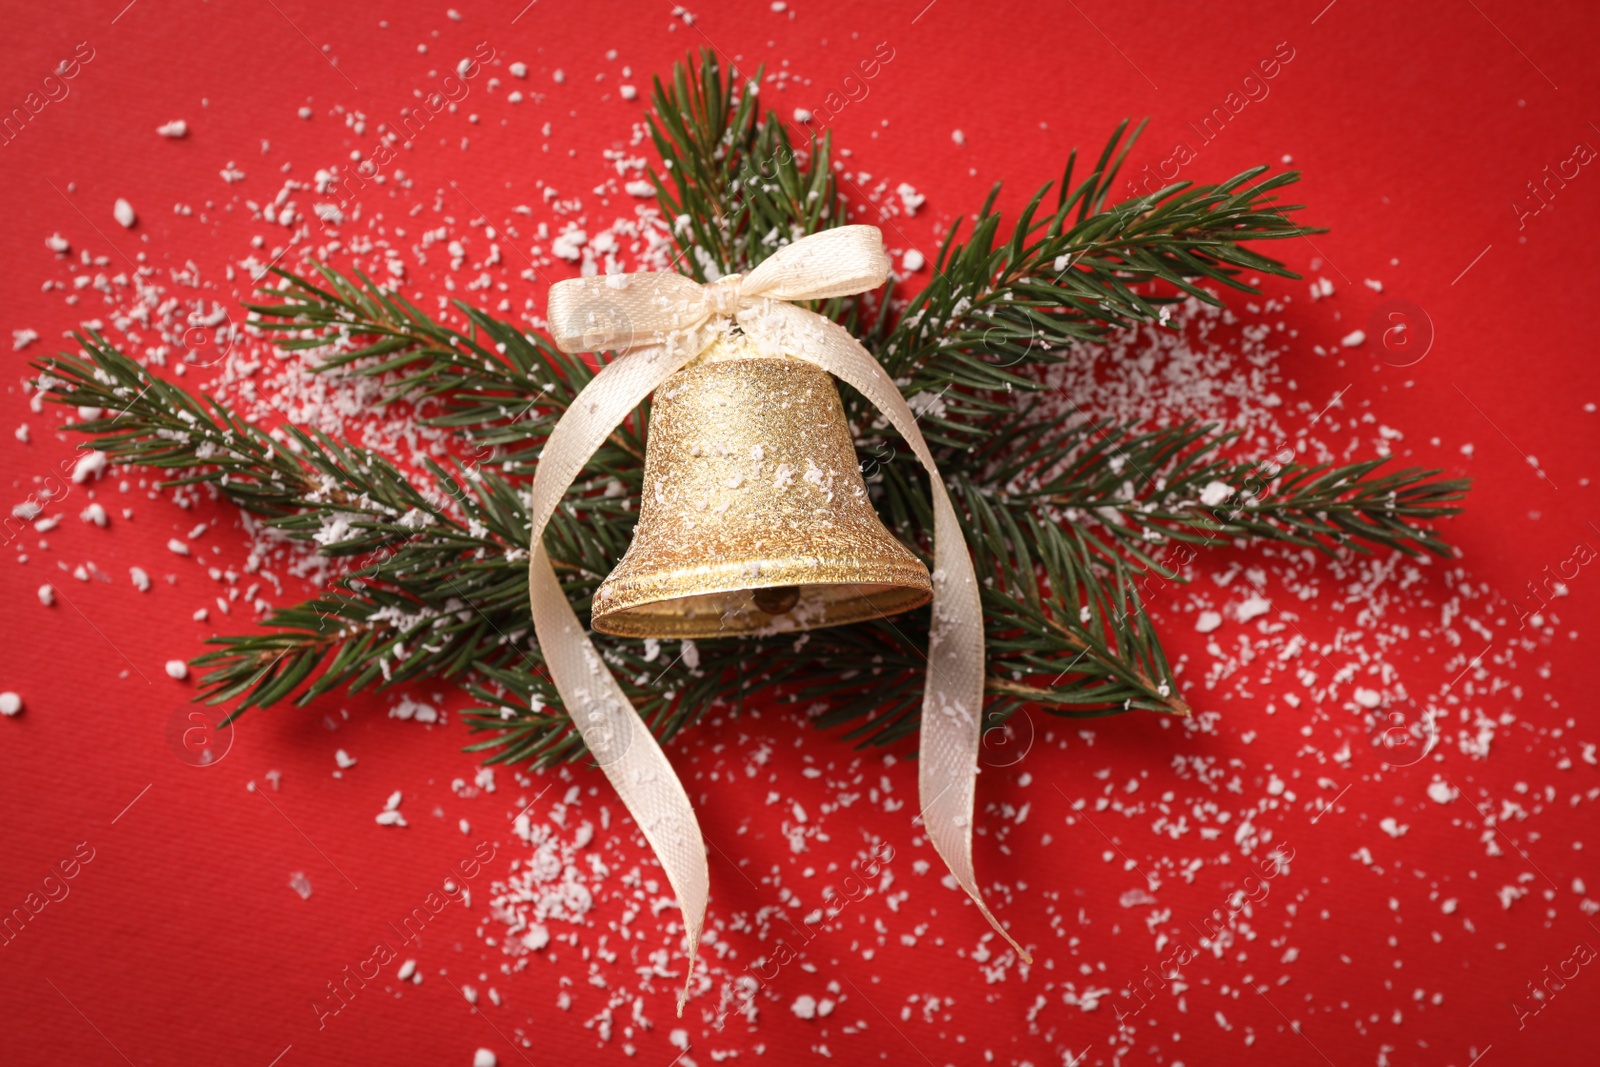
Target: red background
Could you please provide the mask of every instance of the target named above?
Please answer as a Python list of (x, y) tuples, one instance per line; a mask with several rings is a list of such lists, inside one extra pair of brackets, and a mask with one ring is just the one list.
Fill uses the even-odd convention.
[[(270, 198), (284, 160), (300, 175), (372, 143), (329, 116), (329, 105), (393, 114), (444, 57), (488, 39), (547, 99), (519, 110), (485, 104), (468, 146), (415, 153), (416, 200), (459, 182), (491, 218), (535, 199), (531, 179), (587, 191), (608, 177), (601, 151), (627, 146), (644, 102), (617, 98), (625, 63), (642, 88), (688, 49), (708, 44), (742, 68), (786, 68), (791, 82), (767, 100), (784, 113), (822, 98), (881, 39), (895, 60), (832, 125), (854, 168), (912, 183), (929, 199), (915, 219), (900, 219), (890, 242), (930, 252), (940, 226), (973, 209), (996, 179), (1013, 195), (1057, 177), (1073, 145), (1093, 150), (1124, 115), (1152, 115), (1136, 164), (1158, 161), (1184, 126), (1220, 101), (1279, 41), (1296, 49), (1270, 97), (1250, 106), (1183, 176), (1214, 181), (1288, 154), (1310, 218), (1333, 232), (1274, 250), (1304, 272), (1316, 257), (1339, 287), (1341, 327), (1300, 298), (1286, 315), (1302, 331), (1289, 362), (1305, 394), (1345, 398), (1405, 432), (1400, 451), (1476, 479), (1468, 513), (1448, 525), (1467, 574), (1499, 597), (1513, 597), (1576, 542), (1599, 540), (1593, 485), (1598, 420), (1594, 336), (1600, 181), (1585, 168), (1523, 230), (1510, 203), (1581, 142), (1600, 144), (1598, 12), (1582, 4), (862, 4), (793, 0), (781, 14), (762, 4), (703, 3), (691, 25), (667, 4), (440, 5), (74, 1), (11, 10), (0, 105), (16, 105), (80, 40), (93, 43), (70, 97), (50, 105), (0, 155), (7, 329), (37, 328), (43, 340), (6, 358), (6, 428), (27, 421), (31, 444), (0, 434), (9, 509), (72, 452), (77, 440), (27, 409), (25, 360), (58, 347), (61, 334), (99, 311), (67, 309), (42, 280), (57, 275), (44, 237), (116, 257), (139, 251), (164, 273), (190, 259), (212, 280), (264, 227), (222, 207), (236, 196)], [(169, 558), (164, 544), (203, 519), (218, 526), (199, 543), (225, 562), (245, 554), (234, 512), (203, 503), (193, 513), (141, 496), (109, 533), (67, 518), (41, 549), (30, 533), (0, 569), (0, 688), (22, 693), (23, 715), (0, 723), (0, 905), (10, 908), (83, 840), (96, 857), (0, 957), (6, 1063), (468, 1063), (480, 1044), (505, 1063), (626, 1059), (621, 1038), (599, 1043), (583, 1012), (552, 1006), (561, 977), (583, 990), (587, 972), (569, 958), (494, 981), (505, 1002), (478, 1015), (435, 974), (473, 975), (497, 964), (475, 934), (482, 905), (447, 912), (417, 956), (430, 981), (399, 994), (374, 988), (319, 1032), (307, 1002), (482, 838), (501, 848), (496, 877), (517, 847), (503, 820), (538, 794), (502, 772), (498, 805), (456, 797), (475, 765), (455, 719), (425, 730), (383, 716), (384, 697), (249, 713), (221, 764), (197, 770), (174, 758), (164, 731), (193, 683), (174, 683), (161, 666), (192, 656), (216, 627), (190, 619), (207, 588), (200, 561)], [(1169, 995), (1139, 1017), (1140, 1043), (1124, 1062), (1587, 1064), (1600, 986), (1587, 968), (1520, 1030), (1511, 1002), (1580, 941), (1600, 945), (1573, 879), (1598, 880), (1588, 841), (1597, 770), (1583, 758), (1600, 600), (1586, 572), (1539, 649), (1500, 662), (1519, 689), (1480, 700), (1490, 718), (1506, 717), (1487, 760), (1444, 747), (1419, 766), (1393, 772), (1360, 755), (1339, 781), (1353, 788), (1312, 830), (1317, 805), (1286, 806), (1267, 818), (1296, 849), (1294, 914), (1264, 905), (1263, 929), (1288, 933), (1300, 956), (1199, 961), (1182, 1009)], [(688, 1061), (736, 1049), (741, 1061), (1103, 1062), (1115, 1024), (1106, 999), (1095, 1012), (1064, 1004), (1045, 980), (1104, 965), (1094, 984), (1118, 990), (1158, 955), (1119, 895), (1139, 884), (1066, 816), (1094, 771), (1178, 789), (1173, 756), (1202, 752), (1236, 764), (1251, 793), (1303, 740), (1259, 701), (1208, 702), (1221, 732), (1202, 738), (1129, 716), (1097, 724), (1094, 746), (1041, 744), (1026, 757), (1033, 785), (1000, 774), (981, 779), (980, 797), (1034, 805), (1005, 850), (980, 839), (983, 878), (1027, 883), (1003, 921), (1057, 962), (991, 985), (957, 947), (975, 944), (985, 930), (931, 875), (916, 881), (912, 906), (934, 931), (911, 947), (897, 943), (911, 922), (870, 897), (860, 922), (883, 921), (895, 932), (870, 962), (830, 942), (807, 950), (816, 972), (783, 974), (753, 1031), (671, 1022), (669, 981), (645, 996), (654, 1028), (636, 1033), (634, 1062), (672, 1063), (668, 1031), (688, 1025)], [(800, 780), (801, 756), (914, 791), (914, 763), (857, 756), (786, 709), (708, 726), (670, 750), (702, 812), (714, 852), (712, 914), (761, 907), (763, 890), (734, 872), (795, 862), (757, 793), (714, 771), (763, 743), (812, 807), (833, 795), (827, 779)], [(1302, 349), (1362, 324), (1382, 299), (1402, 297), (1427, 309), (1437, 338), (1426, 360), (1402, 373), (1362, 350), (1323, 360)], [(1157, 895), (1177, 916), (1204, 913), (1238, 884), (1213, 865)], [(1119, 851), (1157, 864), (1170, 845), (1145, 820), (1110, 827)], [(798, 1020), (787, 1004), (842, 978), (856, 991), (830, 1019)], [(1463, 663), (1416, 642), (1393, 650), (1436, 684)], [(910, 812), (854, 818), (899, 847), (911, 847)], [(374, 826), (385, 796), (403, 789), (410, 828)], [(1070, 952), (1051, 930), (1047, 892), (1088, 946)], [(125, 578), (130, 564), (176, 574), (143, 596)], [(280, 813), (244, 786), (281, 770)], [(1201, 661), (1205, 640), (1173, 624), (1171, 648)], [(91, 558), (113, 583), (71, 581), (66, 569)], [(1516, 617), (1502, 605), (1492, 660), (1515, 638)], [(1425, 787), (1442, 774), (1463, 790), (1443, 808)], [(130, 232), (108, 210), (117, 196), (141, 206)], [(1491, 828), (1465, 802), (1522, 813)], [(203, 221), (166, 210), (174, 202), (217, 203)], [(814, 846), (847, 865), (855, 835)], [(350, 747), (360, 763), (331, 778), (332, 750)], [(50, 580), (72, 601), (45, 608), (34, 591)], [(181, 142), (151, 130), (177, 116), (192, 132)], [(310, 873), (308, 901), (285, 888), (289, 871)], [(1298, 615), (1312, 637), (1329, 634), (1314, 605)], [(914, 998), (941, 998), (931, 1016), (895, 1008)], [(236, 160), (248, 176), (236, 189), (216, 173)], [(572, 781), (605, 791), (597, 771), (575, 770)], [(1403, 838), (1378, 833), (1387, 815), (1411, 829)], [(505, 274), (542, 307), (543, 287)], [(1531, 889), (1508, 909), (1496, 889)], [(1441, 916), (1437, 899), (1459, 897), (1460, 911)]]

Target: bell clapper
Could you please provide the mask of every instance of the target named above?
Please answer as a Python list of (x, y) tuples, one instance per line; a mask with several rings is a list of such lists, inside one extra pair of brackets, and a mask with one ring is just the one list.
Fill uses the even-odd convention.
[(752, 598), (757, 608), (766, 614), (775, 616), (787, 614), (797, 605), (800, 594), (799, 587), (791, 585), (756, 589), (752, 593)]

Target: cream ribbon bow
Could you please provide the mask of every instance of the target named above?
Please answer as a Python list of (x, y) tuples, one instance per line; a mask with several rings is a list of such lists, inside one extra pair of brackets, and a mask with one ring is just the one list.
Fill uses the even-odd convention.
[(804, 358), (854, 387), (888, 418), (929, 473), (935, 518), (932, 618), (920, 739), (919, 790), (923, 820), (934, 847), (985, 917), (1027, 962), (1032, 958), (1000, 925), (981, 898), (972, 865), (974, 793), (984, 694), (984, 630), (979, 588), (957, 516), (912, 412), (882, 366), (841, 326), (791, 303), (866, 292), (885, 283), (889, 267), (878, 228), (856, 224), (822, 231), (784, 246), (745, 276), (731, 275), (705, 286), (677, 272), (622, 274), (561, 281), (550, 289), (548, 319), (553, 340), (566, 353), (611, 349), (619, 354), (587, 384), (555, 427), (542, 451), (531, 490), (530, 592), (535, 633), (557, 688), (578, 730), (659, 858), (685, 915), (690, 977), (678, 1000), (679, 1015), (687, 998), (708, 899), (708, 875), (703, 837), (686, 791), (659, 746), (610, 673), (564, 595), (542, 543), (543, 531), (566, 491), (601, 444), (654, 389), (699, 354), (733, 321), (763, 353)]

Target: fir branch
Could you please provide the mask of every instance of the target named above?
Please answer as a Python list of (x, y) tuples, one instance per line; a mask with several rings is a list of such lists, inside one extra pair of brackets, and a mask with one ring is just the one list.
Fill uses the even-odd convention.
[[(953, 498), (979, 578), (985, 626), (986, 676), (990, 721), (1001, 721), (1025, 703), (1065, 717), (1092, 717), (1136, 708), (1188, 715), (1155, 630), (1139, 599), (1135, 572), (1115, 557), (1107, 558), (1079, 528), (994, 504), (987, 489), (962, 476), (952, 479)], [(926, 610), (868, 624), (817, 632), (803, 645), (809, 662), (801, 677), (814, 679), (799, 688), (796, 699), (827, 702), (817, 725), (832, 728), (854, 723), (844, 737), (872, 745), (891, 744), (913, 733), (919, 725), (929, 620)], [(917, 531), (932, 528), (925, 488), (910, 481), (900, 465), (888, 465), (879, 481), (885, 513)], [(870, 665), (840, 673), (839, 662)]]
[[(549, 761), (583, 754), (582, 742), (566, 716), (542, 711), (557, 700), (531, 637), (526, 564), (529, 527), (523, 492), (495, 471), (425, 462), (426, 491), (377, 454), (286, 426), (281, 443), (210, 397), (193, 395), (151, 374), (96, 334), (80, 337), (83, 356), (60, 355), (35, 364), (53, 402), (111, 412), (74, 428), (93, 434), (114, 462), (175, 471), (167, 486), (210, 485), (290, 539), (314, 543), (321, 554), (350, 561), (325, 592), (301, 604), (271, 611), (258, 632), (212, 638), (215, 650), (199, 657), (201, 698), (212, 704), (234, 702), (230, 717), (287, 700), (303, 705), (330, 691), (393, 686), (425, 676), (464, 681), (486, 706), (465, 715), (473, 728), (494, 734), (474, 750), (499, 750), (496, 759)], [(662, 646), (596, 636), (596, 643), (651, 728), (668, 737), (706, 713), (724, 687), (760, 661), (749, 641), (722, 641), (662, 659)], [(565, 592), (579, 613), (630, 540), (635, 512), (601, 494), (569, 497), (549, 522), (545, 543)], [(750, 675), (753, 688), (768, 675)]]
[(1184, 298), (1157, 290), (1160, 284), (1216, 306), (1222, 302), (1202, 282), (1211, 281), (1245, 293), (1258, 291), (1239, 276), (1247, 270), (1291, 278), (1299, 276), (1279, 262), (1245, 246), (1250, 242), (1298, 237), (1324, 231), (1296, 224), (1289, 216), (1302, 205), (1278, 203), (1275, 192), (1299, 180), (1295, 171), (1262, 178), (1268, 167), (1251, 168), (1216, 186), (1183, 182), (1106, 207), (1112, 184), (1144, 124), (1127, 136), (1127, 120), (1114, 132), (1091, 174), (1074, 188), (1075, 151), (1069, 159), (1053, 212), (1042, 214), (1051, 185), (1042, 186), (1021, 210), (1007, 237), (1001, 237), (1002, 216), (994, 207), (1001, 189), (996, 186), (974, 220), (966, 242), (955, 243), (959, 219), (937, 257), (933, 281), (911, 299), (879, 354), (893, 376), (911, 381), (907, 392), (938, 391), (952, 384), (979, 391), (1040, 388), (1039, 380), (1017, 371), (1024, 362), (1054, 362), (1072, 344), (1103, 340), (1112, 331), (1147, 322), (1167, 323), (1165, 307)]
[(761, 70), (743, 86), (735, 69), (722, 73), (714, 51), (703, 49), (698, 65), (693, 60), (677, 65), (669, 85), (656, 78), (652, 111), (647, 120), (666, 176), (650, 171), (664, 217), (671, 221), (672, 234), (680, 249), (679, 266), (700, 281), (750, 269), (785, 244), (813, 232), (844, 223), (844, 212), (831, 162), (831, 134), (811, 138), (803, 149), (793, 145), (783, 124), (770, 112), (760, 117), (758, 87)]
[(994, 574), (998, 580), (984, 586), (985, 618), (991, 621), (985, 637), (993, 649), (987, 689), (1015, 703), (1034, 703), (1051, 710), (1070, 708), (1079, 713), (1140, 709), (1189, 715), (1152, 623), (1142, 608), (1132, 572), (1118, 559), (1105, 569), (1097, 566), (1087, 537), (1077, 528), (1028, 516), (1020, 523), (1008, 510), (991, 507), (976, 486), (964, 481), (957, 486), (979, 535), (970, 539), (981, 574)]
[[(212, 703), (238, 699), (236, 712), (291, 697), (302, 703), (335, 687), (361, 688), (380, 677), (388, 684), (429, 673), (451, 678), (473, 663), (504, 656), (508, 630), (525, 630), (528, 615), (525, 564), (528, 525), (520, 494), (499, 476), (427, 464), (432, 492), (424, 492), (382, 456), (287, 426), (278, 441), (210, 398), (192, 396), (119, 353), (97, 334), (79, 338), (87, 359), (62, 355), (37, 363), (54, 401), (115, 412), (79, 424), (114, 461), (176, 471), (168, 486), (210, 485), (287, 538), (314, 544), (321, 555), (352, 561), (332, 590), (305, 604), (269, 613), (268, 632), (212, 639), (221, 649), (200, 657), (202, 694)], [(592, 584), (598, 580), (569, 552), (557, 562), (570, 581)]]
[[(377, 380), (391, 401), (438, 401), (444, 412), (419, 418), (424, 425), (450, 429), (471, 445), (473, 461), (494, 466), (509, 476), (531, 476), (539, 449), (571, 402), (597, 371), (580, 357), (563, 353), (544, 337), (531, 335), (464, 302), (452, 303), (469, 328), (462, 331), (436, 320), (397, 293), (381, 288), (357, 270), (354, 280), (315, 262), (316, 281), (276, 267), (277, 285), (260, 289), (261, 299), (249, 305), (252, 327), (273, 336), (280, 349), (307, 354), (317, 372), (353, 374)], [(644, 415), (619, 427), (590, 463), (591, 479), (578, 484), (579, 495), (615, 479), (635, 489), (642, 472)]]
[(1342, 465), (1238, 461), (1222, 454), (1239, 435), (1189, 420), (1176, 426), (1144, 430), (1133, 425), (1086, 419), (1065, 423), (1035, 417), (1023, 409), (1005, 429), (970, 458), (1007, 506), (1020, 506), (1051, 521), (1095, 524), (1134, 566), (1164, 571), (1148, 550), (1172, 540), (1210, 544), (1227, 537), (1307, 545), (1331, 554), (1343, 546), (1364, 553), (1376, 547), (1448, 557), (1450, 548), (1433, 531), (1433, 522), (1458, 513), (1470, 482), (1438, 478), (1441, 471), (1412, 468), (1388, 472), (1383, 458)]
[[(101, 415), (73, 427), (96, 437), (95, 445), (115, 462), (178, 472), (165, 486), (209, 485), (292, 539), (315, 542), (325, 556), (358, 556), (392, 548), (431, 528), (450, 531), (455, 550), (500, 551), (513, 542), (475, 533), (453, 515), (444, 496), (421, 493), (394, 465), (378, 454), (289, 426), (276, 432), (282, 440), (244, 420), (213, 399), (192, 394), (157, 377), (112, 347), (100, 334), (78, 335), (84, 357), (63, 354), (34, 363), (53, 402), (101, 410)], [(459, 484), (436, 470), (457, 505), (471, 505)], [(488, 525), (499, 518), (485, 510), (469, 511), (468, 518)]]

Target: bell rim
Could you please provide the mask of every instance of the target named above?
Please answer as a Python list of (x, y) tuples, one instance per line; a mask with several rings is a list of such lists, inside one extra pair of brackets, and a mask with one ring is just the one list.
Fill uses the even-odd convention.
[[(798, 632), (885, 618), (924, 606), (932, 600), (932, 583), (928, 571), (914, 556), (909, 562), (874, 566), (868, 574), (853, 561), (839, 561), (831, 565), (770, 565), (754, 578), (745, 563), (708, 569), (725, 571), (720, 580), (700, 568), (679, 568), (632, 577), (598, 591), (591, 611), (591, 625), (596, 631), (623, 638), (700, 638)], [(709, 614), (696, 616), (650, 611), (652, 607), (709, 596), (728, 595), (793, 585), (803, 590), (840, 589), (880, 589), (879, 593), (828, 601), (825, 616), (794, 625), (786, 615), (771, 616), (754, 608), (735, 617), (732, 626), (726, 617)], [(670, 576), (696, 579), (694, 592), (663, 595), (661, 587)]]

